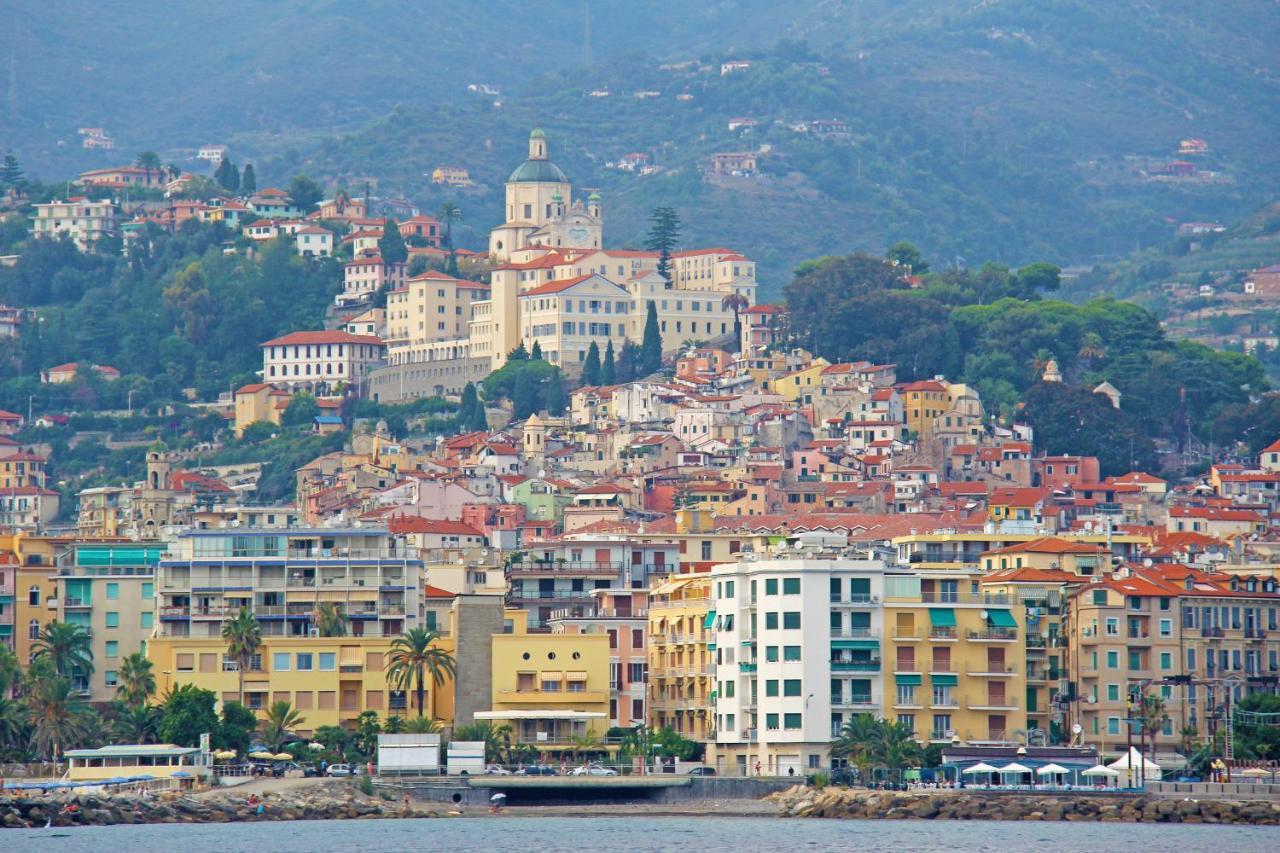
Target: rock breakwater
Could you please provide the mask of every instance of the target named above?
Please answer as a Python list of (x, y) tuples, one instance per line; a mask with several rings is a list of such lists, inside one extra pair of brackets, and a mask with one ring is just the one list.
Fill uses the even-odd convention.
[(1235, 802), (1164, 798), (1142, 795), (1121, 796), (1065, 793), (1056, 795), (969, 793), (957, 791), (882, 792), (830, 787), (821, 789), (797, 786), (765, 798), (777, 804), (780, 816), (861, 819), (901, 819), (1187, 823), (1257, 825), (1280, 825), (1280, 802), (1262, 801)]

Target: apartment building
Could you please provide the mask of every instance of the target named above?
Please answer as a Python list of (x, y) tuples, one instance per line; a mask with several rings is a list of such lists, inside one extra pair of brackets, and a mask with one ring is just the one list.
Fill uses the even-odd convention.
[(358, 304), (370, 298), (381, 289), (395, 289), (403, 286), (407, 270), (407, 264), (403, 261), (386, 261), (374, 250), (367, 250), (344, 264), (344, 290), (335, 297), (335, 303), (340, 307)]
[(394, 365), (416, 363), (462, 357), (461, 352), (442, 355), (440, 347), (429, 345), (447, 341), (459, 347), (466, 347), (468, 330), (474, 317), (474, 304), (489, 298), (489, 286), (483, 283), (463, 280), (432, 270), (410, 278), (387, 295), (387, 331), (388, 363)]
[(519, 562), (511, 562), (507, 569), (509, 588), (506, 601), (511, 608), (527, 611), (529, 630), (545, 630), (555, 611), (568, 607), (593, 605), (595, 589), (643, 589), (674, 572), (679, 563), (678, 546), (672, 541), (640, 542), (630, 537), (612, 536), (582, 536), (532, 543)]
[(377, 337), (357, 335), (335, 330), (294, 332), (260, 344), (263, 351), (263, 379), (265, 383), (290, 390), (306, 390), (320, 397), (341, 396), (349, 385), (362, 389), (369, 374), (384, 362), (386, 345)]
[(712, 581), (709, 571), (671, 577), (652, 588), (649, 598), (649, 615), (648, 672), (649, 676), (648, 723), (651, 728), (670, 728), (685, 737), (702, 742), (715, 741), (716, 651), (714, 624), (716, 617), (712, 603)]
[(548, 623), (552, 634), (606, 634), (609, 642), (609, 727), (631, 728), (645, 723), (648, 676), (648, 589), (598, 589), (593, 591), (595, 602), (593, 606), (570, 606), (554, 611)]
[(370, 527), (353, 529), (259, 528), (188, 530), (178, 535), (161, 562), (157, 579), (160, 637), (220, 637), (221, 623), (247, 606), (261, 622), (263, 637), (310, 637), (314, 635), (316, 612), (322, 603), (335, 603), (349, 620), (348, 634), (353, 637), (392, 637), (419, 625), (423, 565), (415, 550), (406, 547), (384, 529)]
[(60, 555), (54, 579), (56, 586), (55, 609), (49, 618), (83, 627), (90, 634), (94, 665), (93, 675), (79, 674), (72, 676), (73, 687), (93, 703), (105, 703), (116, 699), (119, 666), (124, 658), (133, 653), (144, 652), (155, 627), (155, 571), (165, 547), (157, 543), (123, 542), (76, 542)]
[(884, 676), (881, 668), (886, 585), (897, 573), (875, 554), (839, 549), (821, 555), (796, 551), (755, 559), (748, 557), (710, 569), (713, 599), (716, 653), (715, 700), (715, 759), (719, 771), (742, 776), (754, 771), (757, 761), (765, 775), (808, 772), (829, 765), (829, 743), (847, 718), (860, 713), (877, 713), (885, 700)]
[(81, 251), (90, 251), (103, 238), (115, 235), (118, 231), (116, 208), (112, 200), (90, 201), (81, 196), (63, 201), (57, 200), (47, 203), (33, 205), (35, 212), (32, 233), (34, 237), (55, 239), (64, 234), (70, 237)]

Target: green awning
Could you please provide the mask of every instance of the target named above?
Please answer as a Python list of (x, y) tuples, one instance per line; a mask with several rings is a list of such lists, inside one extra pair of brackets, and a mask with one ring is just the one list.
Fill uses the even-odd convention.
[(956, 627), (957, 623), (954, 610), (950, 608), (930, 608), (929, 610), (931, 625), (935, 627)]
[(954, 674), (931, 674), (931, 682), (933, 686), (949, 686), (954, 687), (958, 685), (958, 676)]
[(717, 612), (713, 610), (708, 612), (704, 620), (703, 628), (706, 630), (714, 629)]
[(880, 647), (879, 641), (870, 639), (836, 639), (831, 641), (831, 648), (834, 650), (865, 650), (878, 651)]
[(906, 686), (918, 686), (922, 685), (922, 675), (914, 674), (916, 675), (896, 675), (895, 680), (897, 685)]
[(1017, 628), (1017, 623), (1012, 613), (1007, 610), (988, 610), (988, 619), (990, 624), (995, 627), (1010, 628)]
[(706, 645), (709, 651), (715, 651), (717, 647), (715, 642), (710, 642)]
[(718, 691), (711, 691), (709, 694), (708, 699), (713, 702), (718, 698)]

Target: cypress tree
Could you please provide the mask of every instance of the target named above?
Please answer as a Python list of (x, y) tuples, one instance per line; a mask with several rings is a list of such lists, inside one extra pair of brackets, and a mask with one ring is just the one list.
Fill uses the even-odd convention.
[(240, 185), (243, 192), (249, 194), (256, 192), (256, 175), (252, 164), (246, 164), (241, 177)]
[(638, 367), (638, 376), (648, 376), (661, 368), (662, 360), (662, 341), (655, 300), (649, 300)]
[(567, 398), (564, 390), (562, 372), (557, 369), (550, 375), (546, 388), (546, 410), (550, 416), (559, 416), (563, 414), (567, 406)]
[(600, 379), (602, 384), (607, 386), (615, 384), (616, 380), (616, 372), (615, 355), (612, 340), (610, 340), (607, 345), (606, 350), (601, 365)]
[(524, 345), (522, 341), (519, 345), (508, 354), (508, 362), (521, 361), (525, 361), (529, 360), (529, 354)]
[(535, 412), (537, 404), (537, 389), (531, 371), (525, 369), (520, 371), (516, 379), (513, 392), (513, 417), (517, 420), (525, 419)]
[(394, 219), (388, 218), (385, 223), (383, 236), (378, 240), (379, 253), (386, 263), (402, 263), (407, 261), (408, 256), (407, 247)]
[(617, 382), (624, 383), (637, 379), (637, 363), (639, 356), (639, 348), (632, 341), (628, 340), (623, 343), (617, 357), (615, 368)]
[(529, 356), (529, 360), (542, 360), (543, 356), (539, 341), (535, 341)]
[(582, 369), (581, 380), (583, 385), (594, 386), (601, 384), (601, 370), (599, 350), (597, 343), (593, 340), (589, 347)]
[(479, 402), (476, 389), (473, 383), (467, 382), (462, 392), (457, 417), (459, 428), (463, 430), (471, 430), (471, 426), (475, 421), (475, 409)]

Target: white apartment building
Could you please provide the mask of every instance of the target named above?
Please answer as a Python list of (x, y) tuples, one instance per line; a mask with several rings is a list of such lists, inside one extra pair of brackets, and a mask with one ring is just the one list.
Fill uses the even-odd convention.
[(754, 773), (757, 761), (763, 775), (802, 775), (830, 764), (829, 742), (848, 718), (859, 713), (878, 713), (884, 696), (881, 660), (885, 574), (893, 571), (883, 560), (848, 548), (820, 553), (794, 551), (774, 557), (742, 555), (737, 562), (712, 567), (717, 682), (715, 695), (716, 761), (720, 772), (738, 776)]
[(307, 390), (318, 396), (341, 396), (350, 384), (363, 389), (367, 375), (385, 361), (385, 346), (380, 338), (333, 330), (295, 332), (263, 343), (263, 382), (295, 390)]
[(305, 257), (331, 257), (333, 252), (333, 233), (325, 229), (312, 226), (298, 228), (294, 234), (298, 255)]
[(90, 201), (82, 197), (77, 197), (66, 200), (34, 205), (36, 211), (32, 232), (34, 237), (56, 238), (63, 234), (70, 236), (81, 251), (89, 251), (101, 238), (117, 234), (117, 222), (115, 204), (110, 201)]

